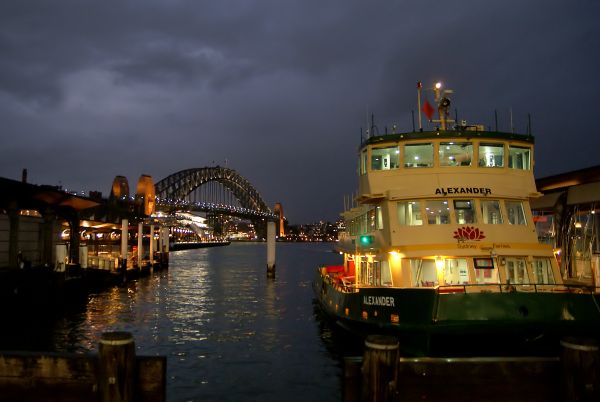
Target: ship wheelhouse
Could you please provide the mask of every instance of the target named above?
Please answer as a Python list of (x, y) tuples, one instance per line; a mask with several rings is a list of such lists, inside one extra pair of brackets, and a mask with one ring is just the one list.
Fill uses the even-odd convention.
[(454, 131), (417, 132), (371, 137), (362, 144), (359, 151), (359, 189), (355, 206), (342, 214), (346, 223), (346, 232), (340, 236), (339, 248), (344, 255), (344, 282), (348, 291), (371, 286), (408, 287), (456, 287), (457, 291), (502, 291), (509, 287), (537, 291), (554, 288), (562, 282), (551, 247), (539, 244), (529, 203), (530, 198), (538, 197), (533, 174), (533, 136), (463, 129)]

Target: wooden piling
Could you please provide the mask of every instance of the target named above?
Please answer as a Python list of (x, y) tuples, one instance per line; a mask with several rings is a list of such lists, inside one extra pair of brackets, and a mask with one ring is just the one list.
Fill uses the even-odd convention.
[(600, 401), (600, 349), (598, 339), (569, 337), (561, 340), (561, 368), (563, 399), (565, 402), (578, 401), (585, 402), (590, 401)]
[(361, 394), (361, 375), (362, 357), (352, 357), (344, 357), (344, 373), (342, 393), (342, 402), (360, 402)]
[(98, 366), (99, 374), (99, 379), (98, 388), (101, 402), (132, 402), (134, 397), (135, 371), (136, 364), (135, 345), (132, 335), (127, 332), (108, 332), (102, 334), (99, 344)]
[(369, 335), (365, 341), (365, 347), (362, 370), (363, 374), (362, 393), (362, 402), (386, 402), (395, 400), (397, 376), (397, 369), (399, 354), (399, 343), (396, 337), (380, 335)]

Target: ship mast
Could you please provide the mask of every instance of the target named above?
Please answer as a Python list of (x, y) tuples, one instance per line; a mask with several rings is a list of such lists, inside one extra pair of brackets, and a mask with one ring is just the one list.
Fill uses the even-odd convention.
[(437, 82), (434, 87), (435, 101), (438, 106), (439, 121), (441, 130), (447, 130), (447, 123), (454, 121), (448, 119), (449, 112), (448, 112), (451, 102), (447, 95), (453, 93), (453, 90), (447, 89), (442, 89), (442, 82)]

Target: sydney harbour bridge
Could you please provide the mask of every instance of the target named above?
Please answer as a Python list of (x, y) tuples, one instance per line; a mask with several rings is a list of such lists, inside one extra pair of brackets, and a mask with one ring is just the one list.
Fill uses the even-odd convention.
[(202, 212), (232, 216), (249, 219), (276, 219), (280, 217), (268, 207), (252, 184), (232, 169), (217, 166), (188, 169), (177, 172), (157, 182), (155, 186), (157, 210), (168, 212), (181, 210)]
[(278, 222), (280, 236), (283, 235), (283, 212), (279, 203), (271, 210), (251, 183), (234, 170), (225, 167), (217, 166), (187, 169), (174, 173), (154, 184), (156, 210), (171, 216), (175, 216), (184, 212), (201, 212), (205, 213), (211, 228), (217, 233), (222, 232), (224, 221), (233, 217), (251, 221), (259, 234), (264, 235), (266, 221), (274, 221)]

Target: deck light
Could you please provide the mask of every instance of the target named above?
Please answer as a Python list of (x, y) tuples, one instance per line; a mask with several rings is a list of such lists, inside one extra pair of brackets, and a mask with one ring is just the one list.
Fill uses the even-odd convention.
[(361, 245), (371, 245), (373, 242), (373, 236), (371, 235), (361, 235), (359, 239)]

